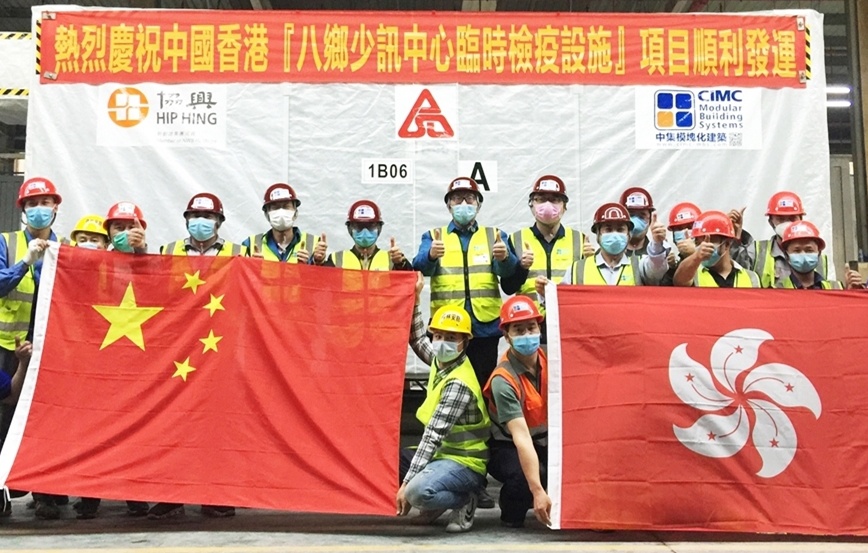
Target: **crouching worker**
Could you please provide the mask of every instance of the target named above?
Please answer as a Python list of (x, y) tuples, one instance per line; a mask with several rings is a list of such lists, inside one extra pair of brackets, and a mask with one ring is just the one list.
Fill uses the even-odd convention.
[(422, 511), (416, 522), (432, 523), (448, 509), (452, 509), (446, 531), (453, 533), (469, 531), (472, 527), (479, 493), (484, 486), (488, 455), (489, 418), (485, 406), (481, 389), (466, 353), (468, 343), (472, 336), (470, 315), (462, 308), (457, 306), (444, 306), (436, 311), (429, 326), (434, 356), (428, 381), (426, 399), (417, 411), (417, 417), (426, 427), (396, 497), (397, 515), (402, 516), (408, 514), (412, 506)]
[(488, 472), (503, 484), (499, 501), (502, 525), (514, 528), (523, 527), (528, 510), (532, 508), (537, 519), (549, 527), (552, 503), (546, 491), (547, 443), (547, 359), (540, 345), (540, 324), (543, 318), (533, 301), (523, 296), (514, 296), (503, 304), (500, 315), (500, 326), (510, 346), (491, 376), (484, 389), (492, 422), (490, 446), (491, 456)]

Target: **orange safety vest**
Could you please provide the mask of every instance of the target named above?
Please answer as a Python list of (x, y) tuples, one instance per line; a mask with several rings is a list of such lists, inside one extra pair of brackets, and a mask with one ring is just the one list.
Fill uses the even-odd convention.
[(547, 444), (547, 417), (548, 413), (547, 396), (547, 357), (541, 348), (538, 352), (540, 390), (536, 389), (532, 381), (525, 372), (518, 373), (513, 369), (509, 354), (504, 355), (486, 384), (483, 393), (487, 400), (489, 410), (492, 420), (492, 434), (495, 439), (512, 441), (512, 437), (506, 429), (506, 425), (499, 422), (491, 388), (492, 379), (497, 376), (503, 377), (513, 389), (521, 404), (523, 414), (533, 440), (542, 446)]

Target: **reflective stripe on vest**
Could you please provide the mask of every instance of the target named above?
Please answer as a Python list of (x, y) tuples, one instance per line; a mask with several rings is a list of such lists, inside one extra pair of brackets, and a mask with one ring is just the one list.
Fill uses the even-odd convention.
[(529, 244), (534, 254), (534, 261), (529, 270), (528, 275), (518, 294), (536, 297), (535, 280), (538, 276), (544, 276), (551, 280), (553, 275), (561, 275), (576, 261), (583, 259), (584, 234), (572, 229), (565, 228), (565, 235), (555, 241), (552, 245), (551, 256), (547, 253), (540, 240), (533, 232), (531, 228), (526, 228), (516, 232), (511, 236), (513, 245), (520, 260), (523, 253), (525, 243)]
[[(185, 242), (182, 240), (178, 240), (165, 245), (160, 250), (163, 255), (167, 255), (184, 256), (188, 255)], [(223, 257), (236, 256), (245, 254), (247, 249), (242, 246), (231, 242), (225, 241), (222, 247), (215, 256)]]
[[(842, 281), (836, 281), (822, 280), (820, 284), (822, 289), (829, 290), (843, 290), (844, 288)], [(795, 286), (790, 278), (787, 278), (781, 283), (776, 287), (783, 289), (795, 289)]]
[[(732, 269), (737, 271), (733, 288), (761, 288), (761, 283), (759, 276), (753, 271), (746, 269)], [(701, 287), (719, 287), (711, 273), (706, 267), (700, 266), (699, 270), (694, 278), (694, 286)]]
[[(361, 261), (351, 250), (343, 250), (332, 254), (332, 261), (335, 266), (343, 269), (362, 270), (363, 268)], [(366, 270), (377, 271), (388, 271), (393, 267), (387, 250), (378, 250), (373, 257), (369, 259), (369, 263)]]
[[(762, 240), (755, 243), (755, 265), (754, 270), (759, 276), (762, 287), (766, 288), (777, 287), (775, 264), (775, 259), (772, 254), (773, 240)], [(825, 254), (821, 254), (822, 263), (816, 269), (823, 279), (826, 279), (828, 275), (828, 258)]]
[[(15, 338), (25, 339), (28, 330), (33, 306), (33, 298), (36, 287), (32, 268), (28, 268), (18, 285), (8, 294), (0, 300), (0, 347), (11, 351), (15, 349)], [(27, 240), (24, 231), (2, 233), (7, 245), (7, 268), (23, 260), (28, 248)]]
[[(571, 280), (573, 284), (594, 285), (609, 285), (596, 263), (596, 257), (588, 257), (578, 261), (574, 262), (571, 268)], [(642, 281), (636, 278), (639, 272), (639, 256), (632, 256), (628, 258), (629, 264), (621, 266), (621, 271), (616, 285), (625, 286), (635, 286), (642, 285)]]
[(436, 363), (432, 363), (426, 389), (426, 399), (418, 409), (416, 415), (419, 421), (426, 426), (430, 421), (440, 402), (443, 390), (449, 381), (457, 379), (470, 389), (475, 399), (477, 407), (482, 415), (482, 421), (476, 424), (464, 425), (454, 424), (434, 454), (431, 460), (442, 459), (449, 459), (469, 468), (485, 476), (488, 457), (487, 440), (489, 436), (490, 421), (481, 389), (469, 360), (465, 357), (464, 361), (450, 372), (434, 387), (434, 381), (437, 372)]
[(470, 239), (467, 252), (463, 252), (458, 234), (448, 232), (448, 227), (439, 228), (445, 247), (445, 254), (440, 260), (431, 279), (431, 313), (445, 305), (464, 306), (465, 299), (469, 297), (473, 314), (477, 320), (484, 323), (492, 321), (498, 318), (502, 302), (497, 277), (493, 272), (493, 259), (492, 247), (498, 230), (490, 227), (479, 227)]
[[(297, 255), (299, 250), (306, 250), (310, 258), (312, 255), (313, 248), (318, 239), (308, 233), (301, 233), (300, 240), (296, 242), (285, 262), (290, 263), (298, 263)], [(275, 254), (265, 241), (265, 234), (249, 236), (248, 240), (251, 247), (248, 255), (252, 255), (252, 248), (255, 245), (264, 260), (275, 261), (281, 261), (279, 257)]]
[(538, 350), (540, 373), (539, 377), (540, 389), (536, 389), (526, 372), (518, 373), (514, 370), (508, 353), (503, 357), (486, 384), (483, 394), (488, 401), (489, 412), (492, 416), (491, 434), (494, 439), (504, 441), (512, 441), (512, 437), (505, 424), (500, 424), (497, 419), (497, 411), (491, 387), (491, 382), (496, 375), (505, 379), (514, 391), (522, 407), (522, 412), (532, 438), (538, 445), (547, 445), (547, 359), (543, 350)]

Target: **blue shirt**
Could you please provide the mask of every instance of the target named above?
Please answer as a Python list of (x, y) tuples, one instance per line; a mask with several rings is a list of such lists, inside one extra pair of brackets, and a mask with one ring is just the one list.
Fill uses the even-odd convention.
[(11, 393), (11, 377), (3, 371), (0, 371), (0, 400), (7, 398)]
[[(426, 276), (432, 276), (439, 265), (441, 259), (430, 260), (429, 255), (433, 239), (429, 230), (422, 234), (419, 250), (412, 263), (414, 269), (421, 272)], [(513, 274), (518, 263), (518, 258), (505, 232), (499, 231), (501, 239), (507, 247), (508, 257), (502, 261), (493, 258), (492, 269), (494, 274), (501, 278), (508, 277)], [(503, 335), (499, 329), (499, 318), (487, 323), (482, 323), (476, 318), (471, 306), (470, 298), (465, 297), (464, 309), (470, 314), (472, 323), (472, 333), (474, 337), (492, 337)], [(458, 234), (463, 252), (467, 252), (472, 235), (480, 228), (475, 221), (469, 227), (461, 229), (452, 220), (447, 227), (448, 232)]]
[[(8, 259), (8, 246), (4, 237), (0, 236), (0, 275), (0, 298), (5, 298), (11, 291), (15, 289), (26, 274), (28, 270), (32, 270), (35, 285), (38, 287), (40, 280), (42, 264), (42, 258), (38, 259), (30, 268), (21, 261), (10, 266), (11, 260)], [(34, 238), (25, 228), (25, 243), (28, 244)], [(57, 241), (57, 237), (52, 230), (48, 239), (52, 241)], [(13, 238), (17, 233), (12, 233)]]

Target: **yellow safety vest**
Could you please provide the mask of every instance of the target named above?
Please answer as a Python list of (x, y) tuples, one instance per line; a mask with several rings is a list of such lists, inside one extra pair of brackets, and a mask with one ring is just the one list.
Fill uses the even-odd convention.
[[(608, 285), (599, 268), (596, 263), (596, 256), (582, 259), (573, 263), (571, 270), (571, 280), (573, 284), (592, 285)], [(621, 266), (621, 270), (619, 278), (616, 285), (623, 286), (635, 286), (642, 285), (641, 280), (635, 277), (639, 274), (639, 256), (632, 256), (628, 258), (629, 263)]]
[[(761, 288), (761, 282), (759, 277), (756, 272), (743, 268), (738, 269), (734, 268), (732, 269), (737, 272), (734, 283), (734, 288)], [(699, 287), (718, 287), (717, 283), (713, 277), (709, 269), (701, 265), (694, 279), (694, 286)]]
[(447, 305), (464, 306), (465, 299), (469, 298), (473, 314), (477, 320), (484, 323), (497, 320), (502, 302), (498, 286), (498, 279), (493, 270), (493, 258), (492, 247), (499, 230), (492, 227), (479, 227), (470, 239), (467, 252), (462, 251), (461, 242), (457, 232), (449, 232), (447, 227), (442, 227), (440, 231), (445, 247), (445, 255), (441, 258), (431, 278), (431, 300), (430, 307), (432, 314), (441, 307)]
[[(0, 299), (0, 347), (10, 351), (15, 349), (15, 338), (25, 339), (28, 330), (32, 312), (34, 294), (36, 287), (32, 268), (30, 266), (17, 286), (4, 297)], [(7, 266), (10, 267), (23, 259), (28, 249), (27, 239), (24, 231), (2, 233), (7, 245)]]
[[(821, 289), (828, 290), (843, 290), (844, 286), (842, 282), (838, 281), (822, 280), (820, 284), (821, 284)], [(795, 286), (789, 277), (782, 282), (778, 284), (777, 288), (784, 289), (795, 289)]]
[[(291, 249), (290, 253), (285, 262), (294, 264), (298, 262), (297, 254), (301, 250), (306, 250), (310, 258), (312, 257), (314, 248), (319, 239), (308, 233), (300, 233), (300, 238)], [(250, 246), (248, 254), (252, 256), (253, 252), (254, 245), (262, 255), (263, 260), (276, 261), (281, 261), (279, 257), (274, 253), (265, 240), (265, 233), (261, 234), (253, 235), (248, 238)]]
[[(215, 256), (222, 257), (246, 255), (248, 249), (243, 246), (225, 240), (222, 247)], [(163, 255), (188, 256), (184, 240), (178, 240), (161, 247), (160, 251)]]
[(464, 425), (454, 424), (435, 452), (432, 459), (449, 459), (469, 468), (477, 473), (485, 475), (489, 456), (487, 442), (489, 436), (490, 420), (481, 390), (470, 361), (465, 357), (464, 361), (450, 372), (435, 387), (434, 382), (437, 371), (437, 361), (432, 363), (426, 390), (426, 399), (418, 409), (416, 415), (418, 420), (425, 426), (429, 423), (440, 402), (444, 387), (451, 380), (458, 379), (470, 389), (474, 396), (477, 407), (482, 414), (482, 421), (476, 424)]
[[(330, 257), (333, 264), (337, 267), (344, 269), (362, 270), (363, 268), (360, 260), (352, 250), (345, 250), (333, 253)], [(370, 258), (367, 270), (376, 271), (389, 271), (392, 267), (390, 257), (388, 251), (382, 250), (377, 250), (372, 258)]]
[[(762, 287), (767, 288), (777, 287), (775, 265), (775, 259), (772, 254), (773, 246), (773, 240), (769, 239), (755, 242), (756, 253), (754, 270), (759, 276)], [(816, 269), (824, 280), (828, 275), (828, 258), (825, 254), (821, 254), (822, 263)]]
[(529, 270), (527, 278), (517, 294), (530, 295), (535, 294), (535, 280), (539, 275), (551, 279), (553, 274), (562, 275), (570, 265), (579, 260), (584, 258), (583, 253), (584, 236), (581, 232), (565, 227), (565, 235), (555, 240), (550, 254), (547, 253), (540, 240), (533, 232), (531, 228), (526, 228), (511, 234), (512, 242), (519, 260), (523, 253), (524, 243), (529, 244), (534, 254), (534, 261)]

